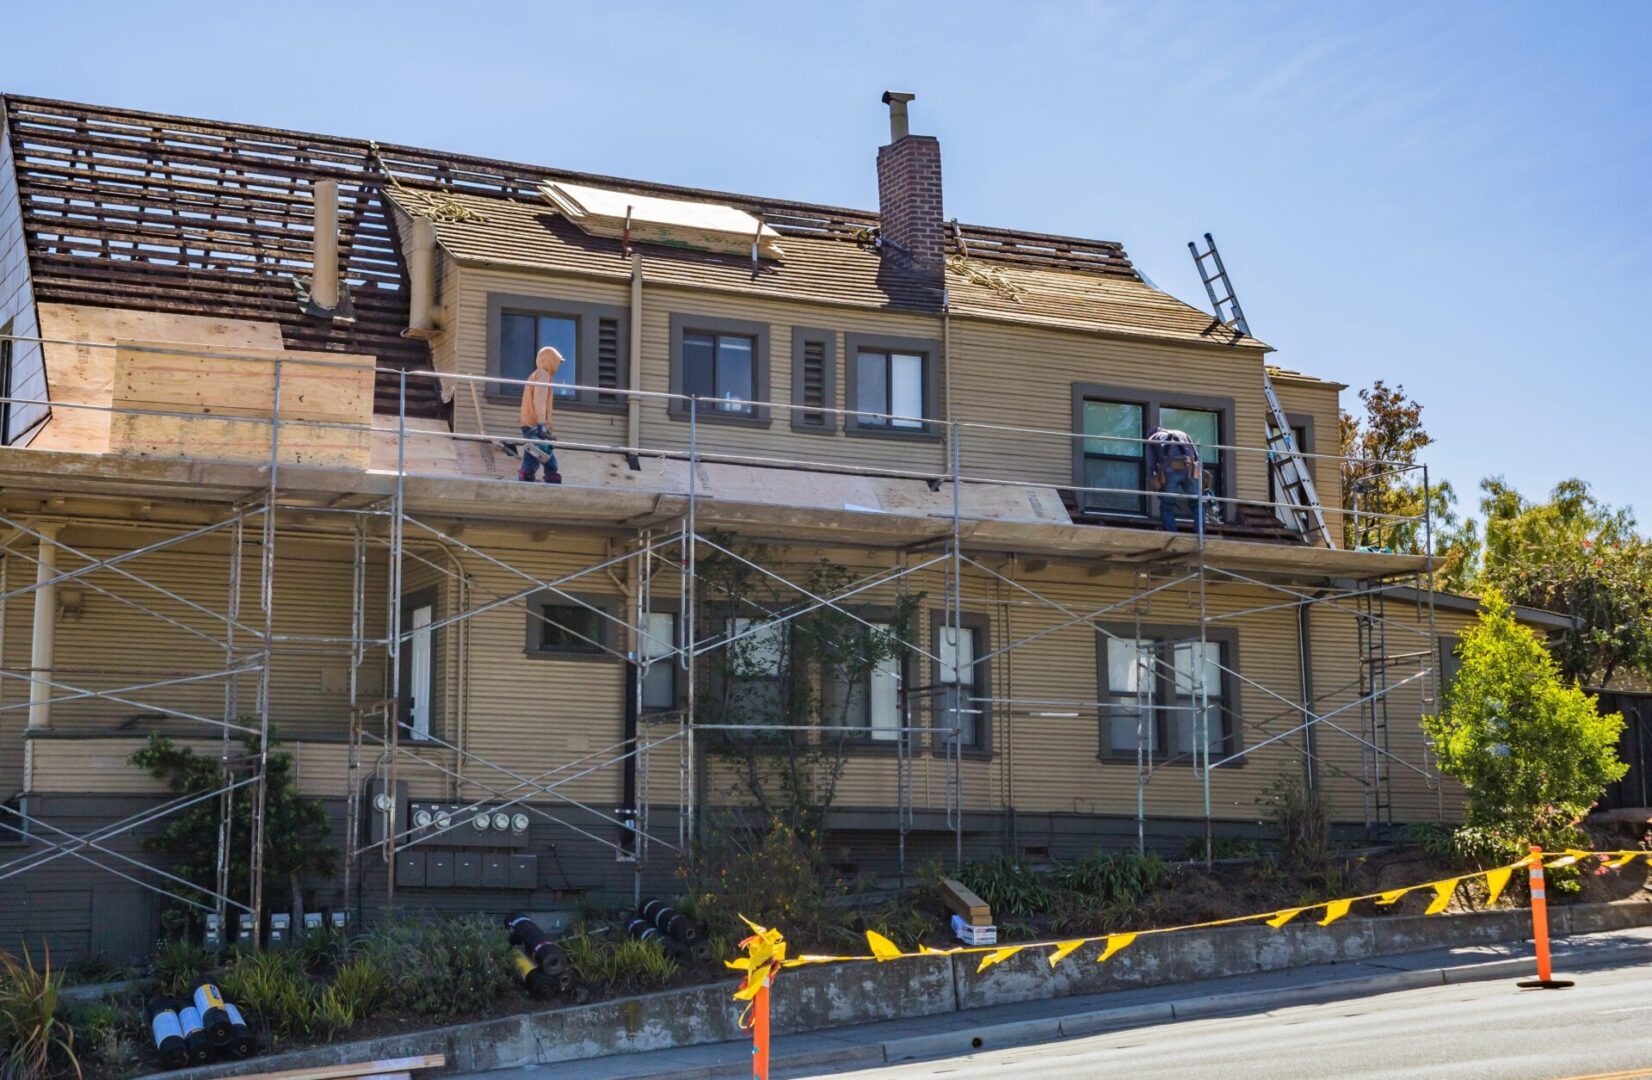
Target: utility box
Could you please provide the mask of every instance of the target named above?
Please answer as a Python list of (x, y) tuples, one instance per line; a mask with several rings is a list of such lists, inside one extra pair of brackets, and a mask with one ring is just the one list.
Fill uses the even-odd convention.
[(413, 850), (396, 851), (396, 881), (398, 885), (408, 887), (421, 887), (426, 884), (427, 874), (427, 856), (425, 852)]
[(443, 851), (432, 851), (426, 855), (424, 885), (428, 887), (450, 887), (454, 885), (453, 853)]
[(535, 889), (538, 883), (538, 855), (511, 855), (509, 859), (507, 887), (514, 889)]
[(474, 888), (482, 886), (482, 855), (476, 852), (459, 852), (454, 857), (453, 884), (458, 887)]

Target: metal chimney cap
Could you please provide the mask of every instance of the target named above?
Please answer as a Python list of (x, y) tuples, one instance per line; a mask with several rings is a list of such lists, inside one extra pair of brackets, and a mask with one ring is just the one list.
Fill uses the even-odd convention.
[(908, 122), (907, 103), (915, 99), (916, 95), (912, 93), (892, 91), (885, 91), (880, 99), (890, 107), (890, 117), (891, 143), (897, 142), (909, 134)]

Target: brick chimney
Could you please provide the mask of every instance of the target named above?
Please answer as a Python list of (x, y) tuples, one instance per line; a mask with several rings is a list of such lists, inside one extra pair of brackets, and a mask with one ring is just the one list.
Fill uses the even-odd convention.
[(946, 232), (942, 202), (942, 179), (939, 143), (935, 137), (909, 134), (907, 118), (907, 103), (915, 98), (914, 93), (885, 92), (881, 100), (890, 107), (891, 142), (878, 150), (877, 165), (882, 239), (888, 242), (884, 253), (905, 261), (918, 272), (940, 278), (944, 272)]

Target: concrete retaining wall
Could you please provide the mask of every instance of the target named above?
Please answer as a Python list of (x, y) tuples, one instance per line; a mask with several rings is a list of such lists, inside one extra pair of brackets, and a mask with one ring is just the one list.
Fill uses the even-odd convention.
[[(1052, 970), (1044, 950), (1024, 952), (978, 975), (979, 956), (917, 958), (888, 964), (859, 963), (795, 969), (777, 981), (772, 1000), (772, 1027), (778, 1035), (1024, 1001), (1167, 984), (1455, 946), (1516, 942), (1530, 939), (1530, 914), (1523, 909), (1431, 917), (1346, 918), (1324, 929), (1309, 921), (1280, 928), (1235, 927), (1143, 937), (1104, 965), (1093, 962), (1094, 949), (1075, 954)], [(452, 1070), (467, 1072), (559, 1062), (742, 1038), (729, 982), (324, 1047), (157, 1075), (174, 1080), (197, 1080), (420, 1054), (445, 1054)], [(1552, 908), (1552, 930), (1556, 937), (1652, 925), (1652, 903), (1633, 901)]]

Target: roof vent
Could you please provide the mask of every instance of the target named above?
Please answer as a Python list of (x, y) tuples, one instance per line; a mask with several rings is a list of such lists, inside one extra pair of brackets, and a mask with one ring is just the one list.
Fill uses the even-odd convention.
[(748, 255), (755, 243), (762, 258), (779, 259), (784, 256), (778, 242), (781, 235), (754, 216), (731, 206), (641, 195), (565, 182), (543, 184), (539, 190), (554, 207), (580, 229), (591, 235), (736, 255)]

